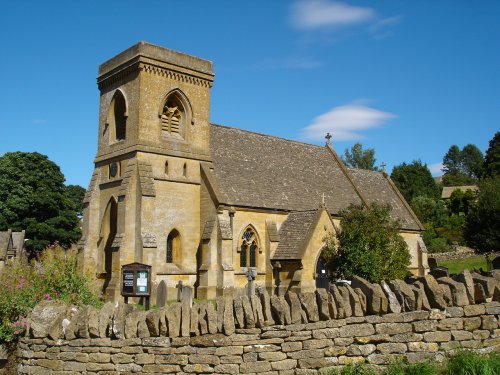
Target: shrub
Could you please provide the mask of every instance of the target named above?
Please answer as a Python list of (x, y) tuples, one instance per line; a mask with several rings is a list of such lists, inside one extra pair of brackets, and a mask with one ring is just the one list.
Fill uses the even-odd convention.
[(326, 241), (327, 245), (323, 256), (333, 277), (350, 279), (356, 275), (377, 283), (385, 279), (403, 278), (408, 274), (407, 267), (410, 263), (410, 257), (407, 244), (399, 234), (398, 223), (390, 217), (390, 207), (373, 204), (368, 207), (352, 205), (341, 213), (341, 229), (334, 235), (333, 233), (327, 236)]
[(500, 353), (494, 352), (484, 355), (479, 355), (476, 353), (468, 351), (461, 351), (449, 359), (444, 374), (449, 375), (495, 375), (500, 374)]
[(78, 272), (76, 251), (66, 250), (55, 244), (44, 251), (39, 262), (13, 261), (7, 263), (0, 276), (0, 343), (8, 343), (13, 341), (24, 332), (26, 325), (26, 317), (33, 307), (41, 301), (54, 299), (61, 300), (69, 304), (82, 305), (88, 304), (99, 305), (99, 300), (91, 290), (89, 280)]

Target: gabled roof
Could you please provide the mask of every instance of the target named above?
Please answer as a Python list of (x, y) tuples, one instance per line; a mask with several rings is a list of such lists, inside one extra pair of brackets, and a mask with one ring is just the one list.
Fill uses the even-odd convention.
[(315, 210), (323, 200), (330, 213), (337, 216), (342, 209), (352, 204), (369, 204), (373, 202), (388, 204), (392, 207), (392, 215), (400, 221), (402, 229), (419, 230), (423, 229), (417, 218), (390, 180), (383, 173), (346, 168), (330, 146), (323, 147), (219, 125), (211, 124), (211, 147), (213, 159), (213, 168), (203, 168), (207, 181), (215, 195), (219, 204), (234, 206), (289, 211), (302, 211)]
[(413, 212), (392, 182), (384, 173), (360, 169), (349, 169), (353, 181), (359, 188), (362, 192), (367, 204), (375, 203), (384, 204), (388, 204), (391, 208), (391, 217), (400, 221), (400, 228), (410, 230), (423, 230), (422, 226)]
[(458, 190), (459, 190), (465, 193), (466, 191), (470, 190), (475, 193), (479, 189), (477, 185), (470, 185), (468, 186), (455, 186), (443, 187), (441, 198), (445, 199), (450, 198), (453, 191)]
[(211, 125), (211, 146), (215, 178), (218, 184), (218, 203), (229, 205), (292, 211), (316, 209), (325, 193), (324, 201), (330, 212), (336, 213), (353, 203), (360, 204), (361, 200), (351, 183), (327, 148), (218, 125)]
[(298, 260), (302, 259), (301, 251), (311, 229), (317, 220), (319, 210), (311, 210), (307, 211), (301, 211), (291, 212), (281, 226), (279, 233), (280, 242), (272, 258), (275, 260)]

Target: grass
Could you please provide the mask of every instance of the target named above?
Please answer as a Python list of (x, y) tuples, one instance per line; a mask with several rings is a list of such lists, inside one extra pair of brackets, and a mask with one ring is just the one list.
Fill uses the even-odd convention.
[(449, 269), (449, 273), (459, 273), (466, 269), (472, 270), (473, 268), (487, 270), (487, 264), (485, 256), (479, 255), (481, 256), (476, 256), (467, 258), (452, 260), (444, 260), (438, 262), (439, 266), (447, 267)]
[(500, 374), (500, 353), (494, 352), (487, 354), (479, 354), (468, 351), (462, 351), (449, 358), (443, 364), (431, 363), (426, 362), (422, 363), (410, 364), (402, 362), (391, 363), (386, 369), (383, 369), (379, 372), (363, 364), (348, 365), (341, 370), (333, 370), (328, 374), (333, 375), (496, 375)]

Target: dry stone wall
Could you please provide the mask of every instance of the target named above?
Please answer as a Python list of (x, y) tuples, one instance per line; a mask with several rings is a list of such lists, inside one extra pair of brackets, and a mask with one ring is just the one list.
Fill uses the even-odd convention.
[(225, 373), (311, 374), (332, 367), (360, 361), (375, 365), (384, 365), (398, 357), (414, 362), (425, 360), (442, 360), (447, 352), (462, 348), (487, 351), (500, 349), (500, 285), (499, 274), (480, 275), (466, 272), (454, 278), (434, 279), (431, 275), (416, 279), (409, 283), (397, 280), (377, 285), (356, 277), (350, 285), (332, 285), (329, 291), (321, 289), (313, 293), (296, 294), (291, 292), (282, 297), (270, 296), (264, 289), (251, 297), (225, 298), (193, 305), (178, 303), (152, 311), (139, 311), (131, 305), (107, 303), (99, 310), (89, 307), (78, 309), (59, 302), (47, 301), (36, 307), (31, 315), (27, 335), (19, 343), (17, 351), (19, 373), (94, 373), (111, 374), (123, 372), (162, 373)]

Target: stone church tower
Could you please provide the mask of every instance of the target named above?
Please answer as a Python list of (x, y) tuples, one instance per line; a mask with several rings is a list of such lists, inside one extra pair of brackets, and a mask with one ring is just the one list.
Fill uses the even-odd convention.
[(97, 153), (94, 172), (84, 202), (83, 237), (78, 246), (83, 252), (84, 271), (95, 273), (107, 298), (118, 299), (120, 295), (120, 270), (122, 265), (134, 262), (152, 264), (156, 282), (167, 277), (170, 285), (180, 280), (192, 286), (196, 280), (197, 266), (196, 256), (201, 235), (200, 212), (200, 163), (211, 161), (209, 140), (210, 124), (209, 120), (210, 90), (214, 77), (211, 62), (146, 43), (140, 42), (99, 66), (98, 83), (100, 94), (100, 105)]

